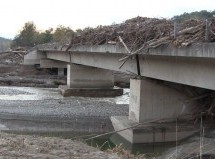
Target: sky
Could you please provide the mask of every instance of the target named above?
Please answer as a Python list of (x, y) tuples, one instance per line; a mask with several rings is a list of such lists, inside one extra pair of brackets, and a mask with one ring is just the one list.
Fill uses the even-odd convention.
[(13, 39), (19, 32), (22, 28), (26, 22), (33, 21), (37, 27), (38, 30), (43, 31), (50, 28), (55, 28), (59, 25), (63, 25), (67, 27), (70, 27), (74, 30), (80, 28), (82, 29), (89, 26), (94, 27), (100, 25), (109, 25), (113, 23), (120, 23), (125, 20), (131, 18), (138, 16), (158, 18), (170, 18), (176, 15), (182, 14), (185, 12), (189, 12), (205, 10), (211, 11), (215, 10), (215, 0), (105, 0), (107, 1), (101, 0), (1, 0), (0, 3), (0, 37), (3, 37)]

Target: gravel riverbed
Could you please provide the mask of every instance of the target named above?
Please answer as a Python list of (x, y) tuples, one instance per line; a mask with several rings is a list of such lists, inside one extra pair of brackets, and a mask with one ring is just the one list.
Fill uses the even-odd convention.
[(17, 132), (20, 134), (28, 132), (63, 132), (82, 131), (90, 133), (94, 132), (99, 133), (110, 131), (112, 130), (110, 119), (110, 116), (121, 115), (128, 115), (128, 105), (127, 103), (128, 93), (121, 97), (113, 98), (94, 98), (72, 97), (62, 97), (58, 91), (58, 89), (40, 88), (22, 87), (0, 87), (0, 131), (1, 129), (0, 138), (0, 158), (77, 158), (90, 159), (105, 158), (110, 159), (121, 158), (116, 154), (103, 152), (98, 149), (89, 146), (79, 141), (73, 141), (69, 139), (64, 139), (60, 138), (29, 135), (8, 134), (4, 132)]

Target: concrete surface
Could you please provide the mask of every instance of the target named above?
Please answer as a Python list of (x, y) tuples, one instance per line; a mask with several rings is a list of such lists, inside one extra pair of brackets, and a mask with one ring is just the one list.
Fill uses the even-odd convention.
[(58, 76), (64, 76), (64, 68), (58, 68)]
[(67, 68), (67, 63), (61, 61), (46, 59), (40, 59), (40, 68)]
[[(175, 123), (159, 122), (150, 122), (148, 123), (146, 122), (141, 125), (135, 127), (135, 125), (140, 124), (138, 123), (128, 119), (128, 117), (124, 116), (112, 116), (111, 119), (114, 129), (114, 130), (118, 131), (119, 130), (124, 130), (117, 133), (125, 138), (125, 139), (131, 143), (156, 143), (175, 142), (176, 140)], [(192, 124), (182, 123), (178, 123), (179, 127), (178, 125), (177, 140), (179, 141), (183, 139), (185, 139), (193, 135), (200, 130), (199, 129), (198, 125), (197, 127)], [(128, 128), (131, 127), (133, 128)]]
[(91, 67), (80, 65), (72, 64), (68, 64), (67, 67), (67, 86), (71, 88), (113, 88), (114, 84), (114, 79), (113, 72), (108, 70)]
[(145, 78), (145, 79), (138, 80), (140, 79), (131, 79), (130, 82), (130, 90), (129, 113), (129, 119), (136, 122), (142, 122), (156, 120), (164, 119), (167, 120), (174, 120), (179, 117), (181, 118), (185, 118), (192, 113), (194, 107), (193, 107), (192, 103), (188, 103), (186, 104), (182, 101), (185, 101), (189, 99), (184, 93), (165, 85), (159, 84), (157, 81)]
[[(165, 46), (165, 45), (158, 47), (154, 49), (153, 48), (149, 49), (144, 49), (140, 51), (139, 50), (139, 54), (155, 55), (162, 56), (187, 57), (192, 57), (211, 58), (215, 58), (215, 43), (210, 43), (212, 42), (208, 43), (194, 43), (188, 46), (184, 47), (180, 47), (180, 48), (172, 46)], [(121, 47), (117, 45), (112, 45), (109, 44), (105, 45), (93, 45), (95, 46), (90, 45), (86, 45), (74, 46), (69, 50), (71, 52), (69, 53), (74, 53), (78, 52), (81, 53), (85, 52), (92, 53), (109, 53), (113, 54), (118, 53), (129, 54), (124, 47)], [(46, 51), (44, 47), (43, 49), (40, 49), (40, 51)], [(62, 51), (56, 50), (54, 51), (59, 52), (57, 51), (61, 52)]]
[(64, 97), (73, 96), (90, 97), (112, 97), (121, 96), (123, 93), (123, 89), (117, 88), (113, 89), (115, 88), (108, 88), (110, 89), (106, 88), (107, 89), (103, 88), (69, 88), (69, 87), (64, 85), (60, 85), (59, 88), (61, 93)]
[(45, 58), (46, 58), (46, 55), (42, 53), (37, 52), (36, 48), (35, 50), (31, 50), (29, 53), (24, 56), (24, 60), (23, 64), (26, 65), (31, 65), (40, 64), (40, 59)]
[[(157, 53), (151, 53), (139, 54), (140, 70), (141, 76), (173, 82), (182, 84), (204, 88), (208, 89), (215, 90), (215, 75), (213, 71), (215, 67), (215, 58), (213, 58), (213, 53), (214, 43), (210, 44), (191, 46), (186, 49), (184, 48), (180, 48), (164, 49), (158, 48)], [(132, 72), (137, 74), (136, 60), (134, 58), (130, 58), (120, 69), (121, 62), (118, 61), (126, 54), (120, 53), (92, 52), (89, 46), (89, 52), (81, 52), (76, 51), (66, 52), (52, 51), (46, 52), (48, 58), (56, 60), (78, 64), (101, 68), (118, 71), (125, 72)], [(185, 56), (179, 56), (178, 54), (181, 54)], [(196, 57), (194, 55), (196, 51)], [(173, 54), (170, 56), (171, 52)], [(210, 45), (207, 47), (205, 46)], [(167, 53), (165, 52), (170, 51)]]

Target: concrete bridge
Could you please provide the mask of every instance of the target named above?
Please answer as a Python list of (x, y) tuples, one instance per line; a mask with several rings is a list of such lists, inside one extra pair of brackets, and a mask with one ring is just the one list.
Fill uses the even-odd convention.
[[(163, 133), (161, 127), (165, 129), (166, 141), (175, 141), (175, 132), (170, 128), (164, 124), (154, 124), (154, 122), (160, 122), (164, 120), (169, 122), (173, 121), (177, 118), (188, 120), (194, 108), (197, 104), (195, 100), (190, 99), (196, 96), (194, 90), (215, 90), (215, 76), (214, 72), (215, 64), (215, 43), (200, 43), (186, 47), (178, 48), (165, 46), (154, 49), (145, 50), (138, 53), (138, 66), (137, 63), (137, 57), (133, 56), (121, 67), (122, 63), (118, 60), (129, 54), (124, 48), (118, 46), (112, 45), (86, 46), (78, 46), (74, 47), (68, 51), (50, 50), (39, 50), (36, 52), (38, 61), (41, 67), (50, 67), (55, 66), (61, 68), (67, 67), (67, 87), (74, 89), (86, 89), (102, 88), (111, 89), (113, 86), (113, 77), (110, 70), (138, 74), (143, 78), (131, 79), (130, 84), (130, 94), (129, 117), (112, 117), (113, 126), (117, 130), (135, 126), (134, 128), (119, 132), (124, 137), (132, 143), (153, 142), (163, 142)], [(182, 139), (191, 135), (195, 132), (195, 128), (189, 128), (180, 129), (178, 136), (178, 140)], [(148, 129), (143, 128), (146, 121)], [(148, 128), (156, 132), (151, 135), (152, 133)], [(191, 102), (186, 103), (189, 99)]]

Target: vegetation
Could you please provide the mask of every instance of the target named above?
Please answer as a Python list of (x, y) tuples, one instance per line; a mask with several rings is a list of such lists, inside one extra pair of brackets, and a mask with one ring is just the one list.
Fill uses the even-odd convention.
[[(24, 47), (31, 47), (36, 45), (41, 44), (52, 42), (63, 42), (67, 41), (74, 35), (74, 31), (69, 27), (67, 27), (60, 25), (55, 29), (51, 28), (42, 32), (38, 31), (35, 24), (32, 22), (28, 22), (26, 23), (25, 23), (22, 29), (12, 42), (12, 48), (15, 47), (19, 46)], [(199, 19), (203, 20), (205, 19), (209, 19), (215, 16), (215, 10), (213, 11), (209, 11), (203, 10), (198, 12), (199, 11), (189, 13), (185, 13), (180, 15), (175, 16), (170, 20), (176, 20), (174, 21), (182, 22), (189, 19)], [(92, 33), (95, 29), (88, 27), (82, 30), (80, 29), (76, 30), (76, 35), (82, 34), (85, 36), (90, 33)], [(98, 25), (97, 30), (100, 28), (102, 29), (103, 27)], [(86, 41), (85, 37), (82, 41)], [(96, 36), (92, 36), (93, 39)], [(97, 40), (102, 40), (97, 38)]]
[(201, 19), (201, 20), (213, 18), (215, 15), (215, 10), (213, 11), (209, 11), (203, 10), (201, 11), (197, 12), (199, 11), (188, 13), (186, 13), (186, 12), (180, 15), (175, 16), (171, 19), (173, 20), (180, 21), (178, 22), (184, 21), (190, 19)]
[(37, 43), (38, 33), (36, 30), (36, 27), (34, 23), (32, 22), (27, 22), (29, 23), (25, 23), (25, 24), (22, 31), (21, 30), (20, 34), (15, 37), (13, 41), (13, 45), (22, 46), (30, 46), (30, 47), (35, 45)]
[(73, 32), (73, 30), (71, 28), (62, 26), (63, 25), (58, 26), (55, 30), (53, 28), (49, 28), (49, 29), (42, 32), (38, 31), (35, 24), (32, 22), (29, 22), (25, 23), (22, 29), (18, 35), (13, 39), (12, 44), (12, 48), (15, 47), (21, 46), (22, 47), (32, 47), (36, 45), (41, 44), (52, 42), (59, 42), (69, 37)]

